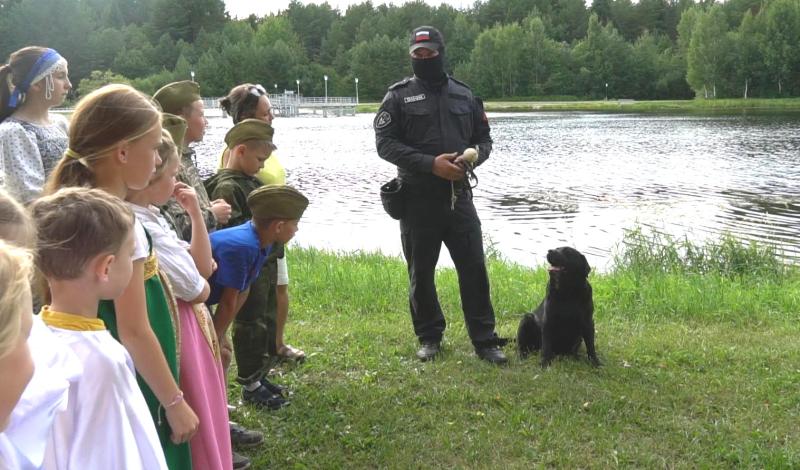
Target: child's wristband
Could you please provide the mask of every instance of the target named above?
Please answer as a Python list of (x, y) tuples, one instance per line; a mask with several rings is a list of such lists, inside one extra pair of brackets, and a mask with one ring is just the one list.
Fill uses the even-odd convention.
[(161, 426), (162, 422), (161, 415), (161, 410), (163, 409), (165, 411), (175, 406), (184, 400), (184, 395), (182, 391), (178, 389), (178, 391), (170, 403), (166, 405), (159, 403), (157, 426)]
[(184, 395), (182, 391), (178, 390), (172, 401), (168, 404), (164, 405), (164, 408), (167, 409), (171, 408), (178, 404), (182, 401), (184, 400)]

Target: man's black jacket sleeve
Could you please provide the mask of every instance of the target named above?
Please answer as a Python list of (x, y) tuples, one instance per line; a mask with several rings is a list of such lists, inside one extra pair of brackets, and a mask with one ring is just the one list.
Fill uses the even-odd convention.
[(484, 108), (482, 98), (474, 97), (473, 116), (473, 127), (474, 131), (471, 143), (472, 146), (478, 145), (478, 159), (475, 165), (476, 167), (486, 161), (491, 154), (493, 141), (490, 136), (490, 128)]

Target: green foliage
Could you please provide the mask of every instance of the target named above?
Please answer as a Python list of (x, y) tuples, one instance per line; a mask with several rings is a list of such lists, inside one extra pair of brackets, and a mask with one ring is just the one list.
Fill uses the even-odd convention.
[(298, 35), (309, 58), (313, 60), (318, 60), (320, 56), (322, 42), (325, 35), (320, 33), (328, 32), (337, 16), (335, 12), (327, 2), (320, 5), (315, 4), (303, 5), (297, 0), (292, 1), (284, 14), (288, 19), (294, 32)]
[(166, 70), (161, 70), (160, 72), (141, 78), (133, 79), (131, 84), (137, 89), (147, 94), (152, 95), (163, 86), (174, 81), (187, 79), (190, 76), (186, 75), (177, 76), (174, 72)]
[(629, 73), (630, 97), (637, 99), (667, 99), (671, 97), (692, 97), (685, 80), (686, 70), (684, 61), (670, 46), (670, 40), (664, 36), (658, 36), (647, 32), (637, 39), (633, 46)]
[(480, 93), (490, 96), (515, 96), (521, 93), (528, 76), (528, 61), (531, 57), (526, 54), (525, 32), (518, 24), (512, 24), (505, 26), (495, 26), (485, 31), (478, 36), (471, 58), (471, 73), (470, 80)]
[(399, 39), (390, 39), (386, 36), (379, 36), (369, 41), (361, 42), (351, 49), (350, 54), (351, 72), (354, 78), (359, 77), (359, 95), (366, 100), (380, 100), (386, 92), (386, 84), (400, 80), (404, 77), (409, 75), (409, 66), (406, 58), (408, 53), (406, 42)]
[(89, 77), (82, 79), (77, 86), (77, 94), (82, 97), (95, 90), (105, 85), (114, 83), (131, 85), (131, 81), (122, 75), (116, 74), (108, 70), (103, 71), (92, 71)]
[(796, 0), (774, 0), (768, 7), (766, 11), (763, 46), (762, 51), (764, 55), (766, 65), (772, 78), (777, 84), (779, 94), (784, 94), (784, 88), (791, 90), (798, 88), (796, 81), (792, 84), (785, 83), (793, 76), (797, 77), (800, 73), (800, 51), (797, 46), (797, 42), (800, 37), (800, 3)]
[(227, 19), (225, 13), (225, 6), (223, 0), (155, 0), (152, 23), (154, 30), (159, 38), (163, 34), (170, 34), (175, 41), (180, 39), (190, 42), (194, 41), (202, 30), (211, 32), (221, 29)]
[(449, 35), (447, 39), (447, 51), (446, 53), (448, 62), (453, 69), (457, 66), (468, 61), (475, 42), (480, 33), (480, 27), (465, 14), (459, 13), (456, 18), (453, 24), (453, 34)]
[(717, 88), (723, 88), (730, 76), (729, 70), (734, 59), (732, 45), (727, 30), (727, 24), (723, 9), (718, 5), (714, 5), (707, 10), (699, 14), (693, 29), (687, 55), (688, 64), (687, 71), (687, 80), (699, 96), (706, 98), (717, 98)]
[[(333, 93), (351, 95), (355, 76), (365, 99), (378, 99), (388, 85), (410, 72), (406, 46), (411, 29), (424, 23), (438, 27), (445, 37), (447, 70), (471, 85), (482, 97), (511, 99), (565, 95), (594, 99), (606, 97), (606, 82), (610, 97), (645, 99), (685, 99), (693, 93), (708, 98), (755, 97), (797, 96), (800, 92), (800, 50), (795, 46), (800, 33), (800, 4), (795, 0), (732, 0), (718, 4), (711, 0), (594, 0), (589, 9), (583, 0), (483, 0), (462, 11), (447, 5), (434, 6), (419, 0), (398, 5), (374, 5), (369, 1), (349, 6), (343, 13), (329, 4), (292, 1), (284, 11), (262, 18), (230, 19), (221, 0), (0, 0), (0, 57), (31, 43), (55, 47), (69, 60), (72, 81), (78, 83), (96, 70), (110, 70), (150, 89), (169, 75), (185, 78), (187, 70), (195, 70), (205, 95), (222, 95), (241, 81), (262, 82), (282, 90), (296, 89), (296, 80), (301, 80), (301, 90), (306, 96), (323, 94), (323, 75), (327, 74)], [(377, 66), (368, 67), (370, 55)]]
[(767, 81), (762, 58), (760, 52), (760, 48), (763, 41), (762, 27), (758, 24), (763, 17), (755, 17), (747, 10), (737, 31), (730, 33), (733, 46), (736, 76), (736, 82), (741, 88), (743, 98), (753, 94), (751, 90), (754, 86), (763, 86)]
[(578, 72), (576, 79), (576, 86), (579, 94), (596, 98), (603, 98), (608, 96), (628, 98), (635, 93), (627, 84), (630, 70), (631, 46), (625, 41), (611, 24), (601, 25), (597, 17), (593, 14), (590, 18), (586, 38), (576, 44), (572, 52)]

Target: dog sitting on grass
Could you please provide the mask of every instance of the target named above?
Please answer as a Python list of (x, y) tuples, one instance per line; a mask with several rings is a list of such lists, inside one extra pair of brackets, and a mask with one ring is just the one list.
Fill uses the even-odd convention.
[(591, 269), (584, 255), (569, 246), (547, 251), (547, 259), (550, 264), (546, 296), (539, 306), (532, 312), (524, 315), (518, 328), (517, 343), (519, 354), (523, 359), (534, 351), (541, 350), (541, 365), (546, 368), (556, 355), (577, 355), (581, 341), (585, 342), (588, 357), (593, 366), (601, 366), (595, 348), (595, 334), (593, 318), (593, 309), (592, 288), (587, 279)]

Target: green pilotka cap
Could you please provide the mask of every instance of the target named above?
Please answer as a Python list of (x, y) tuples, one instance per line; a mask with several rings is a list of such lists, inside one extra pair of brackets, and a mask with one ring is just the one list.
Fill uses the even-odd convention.
[(274, 150), (276, 147), (272, 141), (274, 130), (269, 124), (261, 120), (252, 118), (241, 121), (228, 131), (224, 139), (229, 149), (233, 148), (237, 145), (250, 141), (266, 141)]
[(293, 187), (285, 185), (266, 185), (256, 189), (250, 193), (247, 199), (248, 205), (254, 218), (263, 219), (280, 219), (297, 220), (301, 218), (310, 201), (301, 193)]
[(162, 113), (162, 128), (169, 132), (176, 146), (179, 150), (182, 149), (184, 139), (187, 129), (188, 124), (183, 118), (169, 113)]
[(180, 115), (185, 107), (196, 101), (201, 100), (200, 91), (200, 86), (195, 82), (186, 80), (177, 82), (169, 83), (161, 88), (153, 95), (153, 99), (158, 102), (164, 112), (173, 114)]

